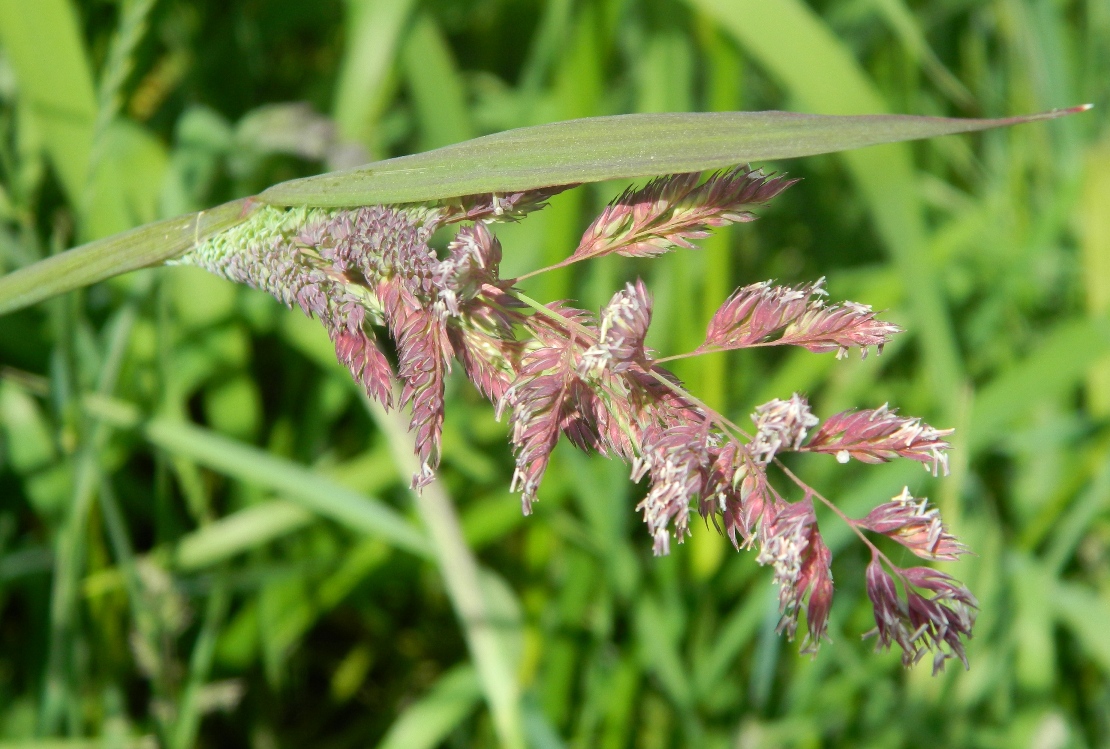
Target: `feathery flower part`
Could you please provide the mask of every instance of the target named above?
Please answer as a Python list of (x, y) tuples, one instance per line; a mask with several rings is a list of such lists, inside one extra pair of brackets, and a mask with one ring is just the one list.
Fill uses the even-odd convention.
[(948, 475), (948, 450), (952, 447), (944, 438), (953, 433), (952, 429), (938, 430), (916, 418), (901, 417), (885, 404), (881, 408), (842, 412), (831, 417), (822, 424), (808, 444), (801, 448), (803, 451), (835, 454), (839, 462), (846, 463), (852, 457), (866, 463), (880, 463), (903, 457), (920, 462), (936, 476), (939, 472)]
[(813, 415), (805, 398), (796, 393), (787, 401), (775, 399), (757, 407), (751, 417), (756, 426), (757, 431), (749, 447), (750, 451), (755, 462), (764, 465), (768, 464), (780, 450), (790, 451), (799, 449), (807, 434), (807, 430), (818, 423), (818, 418)]
[(927, 498), (915, 499), (906, 486), (900, 495), (874, 509), (864, 518), (858, 522), (858, 526), (884, 535), (901, 544), (920, 557), (933, 560), (955, 561), (960, 555), (969, 553), (968, 548), (949, 533), (936, 508), (929, 508)]
[[(577, 368), (585, 343), (570, 325), (564, 326), (544, 316), (532, 316), (527, 325), (543, 345), (528, 352), (522, 358), (517, 378), (505, 392), (498, 404), (498, 414), (510, 407), (511, 440), (516, 450), (516, 465), (511, 488), (522, 493), (522, 506), (525, 514), (529, 514), (552, 451), (556, 445), (560, 432), (573, 425), (583, 428), (578, 418), (577, 402), (584, 391), (578, 384)], [(585, 327), (591, 322), (585, 313), (567, 310), (561, 303), (552, 303), (548, 308), (579, 326)]]
[(802, 652), (816, 653), (822, 639), (826, 637), (828, 615), (831, 605), (833, 590), (831, 568), (831, 553), (820, 537), (811, 497), (794, 503), (779, 503), (772, 517), (764, 521), (760, 529), (761, 547), (756, 562), (774, 567), (774, 583), (780, 587), (779, 599), (781, 616), (777, 631), (786, 633), (789, 639), (794, 640), (802, 604), (808, 593), (807, 622), (808, 632)]
[(902, 331), (898, 326), (878, 320), (870, 307), (852, 302), (827, 307), (821, 299), (826, 296), (823, 278), (811, 284), (797, 287), (775, 286), (769, 281), (752, 284), (735, 291), (718, 310), (709, 323), (705, 342), (698, 350), (733, 349), (765, 345), (798, 345), (816, 353), (836, 351), (838, 358), (843, 358), (851, 346), (859, 347), (865, 357), (869, 346), (875, 346), (879, 353), (893, 335)]
[[(411, 484), (418, 490), (432, 480), (439, 463), (446, 380), (455, 358), (479, 392), (508, 414), (515, 466), (512, 482), (528, 515), (560, 434), (582, 451), (611, 455), (631, 463), (632, 480), (648, 477), (650, 485), (635, 510), (642, 512), (655, 554), (662, 555), (688, 535), (691, 510), (711, 519), (738, 549), (758, 547), (757, 562), (772, 565), (779, 590), (780, 631), (794, 638), (804, 608), (807, 632), (800, 649), (813, 654), (826, 636), (833, 589), (831, 554), (818, 527), (814, 499), (834, 505), (780, 464), (781, 471), (802, 489), (802, 500), (786, 502), (767, 475), (782, 451), (822, 452), (872, 463), (905, 457), (946, 472), (947, 430), (938, 430), (886, 408), (840, 413), (824, 423), (806, 445), (807, 433), (819, 423), (800, 394), (756, 407), (754, 437), (699, 401), (643, 345), (652, 317), (652, 297), (640, 279), (617, 292), (596, 317), (565, 302), (536, 303), (500, 277), (501, 245), (487, 224), (521, 218), (563, 187), (508, 194), (469, 196), (421, 206), (376, 206), (334, 211), (264, 207), (240, 225), (201, 243), (181, 260), (268, 292), (284, 303), (322, 321), (340, 361), (369, 395), (392, 407), (394, 379), (402, 384), (400, 402), (412, 411), (409, 425), (420, 467)], [(608, 254), (644, 257), (692, 245), (713, 227), (754, 219), (751, 209), (775, 196), (793, 182), (740, 167), (711, 175), (701, 184), (696, 173), (662, 177), (615, 200), (590, 227), (568, 262)], [(715, 313), (699, 352), (788, 343), (816, 351), (881, 348), (898, 329), (858, 303), (826, 305), (823, 280), (794, 288), (759, 282), (735, 291)], [(879, 647), (898, 644), (908, 665), (931, 652), (937, 670), (952, 656), (965, 661), (963, 646), (974, 621), (975, 598), (949, 575), (920, 567), (900, 570), (879, 554), (867, 569), (867, 590), (874, 607)], [(905, 491), (859, 520), (844, 519), (857, 531), (881, 532), (925, 559), (952, 560), (968, 550), (947, 531), (936, 511)], [(428, 243), (435, 230), (459, 223), (442, 260)], [(379, 346), (375, 326), (386, 328), (397, 352), (393, 366)]]
[(713, 499), (715, 506), (704, 506), (703, 516), (714, 510), (721, 516), (725, 532), (737, 550), (749, 548), (757, 541), (757, 531), (766, 514), (774, 514), (776, 500), (768, 483), (765, 468), (752, 459), (747, 449), (734, 441), (728, 441), (719, 451), (711, 468), (709, 486), (706, 492), (707, 496)]
[(626, 284), (626, 288), (616, 294), (601, 312), (599, 333), (597, 342), (585, 351), (579, 366), (579, 371), (583, 376), (596, 375), (605, 370), (615, 374), (623, 373), (637, 363), (644, 364), (648, 357), (644, 347), (644, 339), (651, 321), (652, 305), (651, 297), (642, 281), (638, 279), (635, 284)]
[(680, 544), (688, 534), (689, 512), (691, 503), (702, 494), (708, 478), (710, 437), (707, 425), (679, 425), (667, 430), (654, 425), (645, 432), (642, 455), (633, 463), (632, 480), (638, 481), (646, 474), (650, 474), (651, 486), (648, 493), (635, 509), (643, 511), (645, 523), (654, 540), (653, 549), (656, 556), (669, 554), (671, 533), (669, 529), (670, 522), (674, 522), (674, 535)]
[[(905, 601), (900, 597), (893, 579), (883, 568), (878, 556), (874, 555), (866, 571), (867, 591), (874, 608), (876, 627), (863, 637), (877, 637), (877, 649), (889, 649), (892, 644), (897, 644), (903, 653), (902, 659), (905, 666), (914, 665), (929, 653), (933, 653), (933, 674), (943, 671), (945, 660), (955, 657), (968, 667), (963, 640), (970, 638), (978, 604), (973, 595), (951, 577), (939, 571), (921, 567), (892, 569), (903, 582), (906, 593)], [(931, 593), (927, 599), (920, 591)]]
[(708, 237), (710, 228), (755, 220), (753, 208), (770, 200), (795, 182), (781, 177), (769, 178), (760, 170), (752, 171), (745, 166), (715, 173), (699, 186), (700, 173), (672, 175), (656, 178), (639, 190), (627, 190), (607, 207), (585, 232), (571, 260), (577, 260), (614, 253), (629, 257), (652, 257), (679, 248), (695, 248), (691, 240)]

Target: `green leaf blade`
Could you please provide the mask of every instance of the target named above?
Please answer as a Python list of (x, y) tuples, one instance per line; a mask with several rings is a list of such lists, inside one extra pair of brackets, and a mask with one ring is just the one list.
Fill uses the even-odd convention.
[(754, 112), (635, 114), (581, 119), (506, 131), (423, 153), (395, 158), (348, 170), (280, 183), (259, 194), (262, 200), (273, 205), (335, 207), (428, 201), (479, 193), (520, 191), (550, 186), (708, 170), (754, 161), (795, 158), (888, 143), (975, 131), (1059, 117), (1089, 109), (1087, 105), (1027, 116), (998, 119), (960, 119), (898, 115), (836, 116), (773, 111)]
[(246, 220), (256, 205), (249, 199), (241, 199), (204, 211), (153, 223), (77, 247), (0, 277), (0, 315), (26, 307), (56, 295), (87, 286), (120, 274), (166, 261), (179, 255), (197, 242)]

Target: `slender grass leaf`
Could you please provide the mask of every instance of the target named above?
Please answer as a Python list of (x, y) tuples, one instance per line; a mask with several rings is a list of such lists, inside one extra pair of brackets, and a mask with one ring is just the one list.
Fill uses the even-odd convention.
[(751, 641), (764, 617), (766, 610), (766, 600), (754, 594), (736, 607), (722, 624), (715, 636), (713, 648), (694, 665), (694, 690), (699, 700), (706, 699), (726, 675), (742, 649)]
[(474, 135), (467, 106), (467, 91), (448, 43), (432, 16), (424, 13), (415, 21), (403, 46), (401, 57), (410, 95), (417, 117), (421, 145), (426, 148), (435, 148), (467, 140)]
[(1053, 629), (1051, 595), (1055, 577), (1050, 570), (1025, 555), (1014, 554), (1008, 559), (1014, 607), (1013, 635), (1015, 639), (1015, 681), (1028, 692), (1044, 692), (1052, 687), (1057, 656)]
[[(0, 741), (0, 749), (103, 749), (105, 742), (102, 738), (46, 738), (42, 739), (15, 740), (11, 741)], [(124, 749), (157, 749), (158, 743), (152, 735), (143, 737), (129, 738), (115, 745)]]
[[(514, 652), (513, 631), (504, 631), (502, 622), (505, 618), (507, 585), (496, 594), (488, 579), (484, 581), (477, 560), (467, 545), (454, 505), (439, 479), (433, 481), (413, 497), (432, 541), (432, 546), (451, 601), (459, 620), (502, 746), (506, 749), (524, 749), (524, 741), (520, 686), (517, 679)], [(406, 417), (398, 411), (387, 412), (376, 401), (372, 402), (363, 393), (363, 400), (378, 426), (387, 437), (397, 465), (405, 473), (415, 473), (417, 465), (413, 450), (413, 437), (408, 430)]]
[[(842, 115), (890, 111), (879, 90), (848, 48), (809, 5), (799, 0), (766, 3), (749, 0), (689, 0), (712, 17), (783, 86), (787, 94), (807, 110)], [(910, 149), (893, 144), (898, 138), (887, 138), (885, 147), (847, 154), (843, 157), (888, 251), (902, 275), (921, 337), (924, 365), (935, 401), (943, 408), (952, 402), (964, 376), (955, 337), (934, 271), (927, 261), (925, 224)], [(946, 422), (955, 418), (945, 414)]]
[(398, 513), (386, 505), (343, 487), (305, 468), (248, 445), (225, 438), (193, 425), (165, 420), (153, 420), (145, 426), (144, 433), (151, 442), (170, 452), (183, 454), (201, 464), (235, 478), (277, 491), (313, 511), (331, 518), (353, 529), (381, 536), (400, 548), (422, 555), (427, 554), (428, 546), (424, 536)]
[(196, 531), (182, 538), (174, 551), (174, 567), (183, 570), (195, 570), (226, 560), (238, 554), (248, 551), (279, 537), (306, 526), (312, 522), (314, 516), (298, 504), (283, 500), (271, 500), (239, 511), (203, 526)]
[(259, 197), (272, 205), (334, 207), (428, 201), (478, 193), (523, 191), (542, 187), (715, 169), (752, 161), (793, 158), (887, 143), (976, 131), (1063, 116), (1088, 108), (1078, 107), (1027, 116), (988, 120), (938, 118), (903, 115), (834, 116), (771, 111), (758, 112), (634, 114), (581, 119), (506, 131), (423, 153), (405, 156), (343, 171), (285, 182), (265, 190)]
[(220, 577), (206, 603), (204, 617), (190, 657), (188, 675), (184, 689), (179, 699), (175, 724), (169, 743), (170, 749), (189, 749), (195, 745), (202, 714), (200, 695), (209, 678), (216, 650), (217, 640), (229, 607), (230, 599), (225, 581)]
[(0, 0), (0, 41), (18, 79), (21, 98), (30, 108), (43, 131), (45, 148), (70, 201), (80, 205), (87, 178), (97, 106), (93, 83), (74, 8), (68, 0)]
[(322, 616), (346, 599), (356, 587), (389, 558), (389, 550), (379, 539), (369, 538), (347, 549), (341, 565), (330, 575), (321, 581), (314, 587), (312, 596), (296, 596), (284, 609), (280, 618), (269, 623), (267, 629), (268, 644), (275, 654), (288, 654)]
[(348, 19), (349, 39), (339, 71), (334, 106), (334, 117), (344, 137), (358, 141), (370, 147), (374, 145), (374, 125), (383, 106), (399, 40), (414, 4), (414, 0), (348, 0)]
[(1077, 548), (1094, 524), (1098, 516), (1104, 512), (1110, 504), (1110, 456), (1107, 456), (1101, 469), (1097, 471), (1090, 484), (1077, 498), (1074, 504), (1055, 526), (1050, 543), (1044, 554), (1044, 562), (1046, 567), (1056, 574), (1060, 573), (1074, 556)]
[(985, 448), (1016, 420), (1047, 399), (1050, 393), (1060, 394), (1079, 383), (1090, 366), (1110, 349), (1110, 322), (1105, 319), (1062, 322), (1034, 352), (999, 376), (976, 396), (972, 412), (970, 441), (973, 452)]
[(1110, 619), (1110, 602), (1096, 592), (1078, 584), (1062, 582), (1057, 582), (1052, 598), (1057, 617), (1074, 635), (1086, 653), (1106, 673), (1110, 674), (1110, 638), (1106, 637), (1105, 625)]
[[(1078, 107), (1028, 116), (991, 120), (965, 120), (898, 115), (834, 116), (779, 112), (622, 115), (578, 120), (513, 130), (438, 149), (353, 169), (279, 184), (261, 193), (260, 199), (278, 205), (340, 206), (427, 201), (475, 193), (525, 190), (537, 187), (711, 169), (754, 160), (798, 157), (890, 142), (966, 132), (1057, 117), (1087, 109)], [(205, 211), (153, 224), (83, 246), (0, 278), (0, 315), (52, 296), (174, 257), (199, 240), (243, 220), (252, 203), (242, 199)]]
[(308, 469), (254, 447), (216, 434), (195, 425), (168, 419), (154, 419), (143, 423), (137, 409), (123, 402), (104, 398), (88, 398), (85, 403), (86, 410), (104, 421), (123, 428), (138, 427), (152, 444), (172, 454), (181, 455), (232, 478), (276, 491), (310, 511), (330, 518), (354, 530), (381, 537), (397, 547), (421, 556), (430, 554), (424, 535), (395, 510), (383, 503), (340, 485)]
[(642, 666), (654, 672), (663, 688), (675, 703), (683, 708), (692, 708), (694, 696), (691, 683), (684, 664), (675, 644), (668, 635), (663, 613), (654, 598), (644, 597), (637, 606), (635, 614), (636, 634), (640, 649)]
[(159, 139), (149, 131), (129, 121), (119, 120), (109, 124), (99, 136), (94, 147), (94, 155), (98, 160), (84, 195), (83, 218), (80, 226), (82, 239), (93, 240), (121, 233), (139, 225), (155, 221), (159, 216), (161, 189), (169, 163), (166, 149)]
[(81, 288), (129, 271), (160, 263), (179, 255), (197, 242), (246, 220), (254, 206), (248, 198), (221, 205), (208, 210), (154, 223), (86, 244), (0, 277), (0, 315), (31, 305), (55, 295)]
[[(1080, 206), (1082, 226), (1082, 247), (1083, 275), (1089, 312), (1093, 317), (1110, 315), (1110, 203), (1110, 137), (1106, 137), (1088, 156), (1086, 174)], [(1110, 415), (1110, 355), (1091, 365), (1088, 375), (1087, 397), (1092, 414), (1104, 418)]]
[(426, 695), (409, 706), (395, 721), (379, 745), (379, 749), (432, 749), (442, 744), (454, 729), (473, 711), (481, 697), (480, 683), (474, 669), (471, 665), (459, 665), (441, 676)]

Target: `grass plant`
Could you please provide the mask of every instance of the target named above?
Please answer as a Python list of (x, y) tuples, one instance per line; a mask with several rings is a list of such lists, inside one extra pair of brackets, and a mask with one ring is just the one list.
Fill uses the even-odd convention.
[[(1110, 742), (1110, 451), (1107, 186), (1110, 14), (1101, 2), (643, 0), (246, 2), (0, 0), (0, 487), (0, 746), (494, 746), (517, 747), (809, 746), (1100, 747)], [(802, 392), (819, 415), (892, 403), (952, 432), (949, 477), (937, 480), (908, 461), (863, 467), (821, 455), (790, 455), (786, 467), (856, 519), (902, 490), (932, 498), (953, 532), (976, 553), (949, 566), (981, 604), (967, 670), (952, 667), (935, 678), (856, 638), (874, 623), (864, 581), (870, 555), (816, 506), (839, 590), (826, 625), (833, 644), (811, 659), (782, 644), (773, 575), (703, 522), (666, 557), (653, 557), (634, 510), (645, 495), (620, 463), (555, 446), (530, 518), (512, 494), (511, 430), (457, 371), (446, 379), (438, 479), (418, 494), (408, 487), (417, 465), (407, 417), (381, 409), (350, 376), (323, 327), (261, 293), (184, 266), (152, 267), (277, 208), (336, 209), (571, 185), (523, 221), (491, 225), (523, 299), (569, 299), (593, 311), (638, 277), (654, 292), (653, 324), (644, 345), (663, 353), (694, 351), (730, 290), (770, 278), (795, 287), (825, 275), (833, 299), (860, 299), (904, 330), (879, 357), (841, 362), (801, 350), (719, 350), (667, 362), (704, 407), (735, 423), (766, 402)], [(744, 223), (658, 259), (600, 257), (524, 278), (566, 259), (592, 219), (636, 179), (749, 163), (803, 180)], [(1087, 100), (1095, 112), (1052, 122), (911, 142), (913, 138), (976, 130)], [(879, 537), (878, 550), (903, 566), (911, 551)], [(816, 116), (724, 114), (789, 108)]]

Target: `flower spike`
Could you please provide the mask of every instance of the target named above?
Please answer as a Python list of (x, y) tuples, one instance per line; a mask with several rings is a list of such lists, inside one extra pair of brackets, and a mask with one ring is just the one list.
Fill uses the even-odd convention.
[[(804, 612), (802, 652), (815, 654), (828, 635), (833, 594), (832, 554), (819, 529), (815, 499), (845, 520), (874, 554), (865, 576), (879, 648), (900, 647), (907, 666), (932, 653), (935, 671), (953, 657), (965, 662), (977, 604), (970, 591), (944, 573), (924, 567), (898, 568), (877, 550), (867, 533), (883, 534), (928, 561), (950, 561), (969, 551), (947, 529), (936, 510), (907, 490), (855, 521), (793, 473), (781, 458), (787, 452), (820, 452), (873, 464), (904, 457), (946, 474), (949, 430), (939, 430), (887, 407), (843, 412), (821, 424), (803, 395), (771, 400), (753, 409), (754, 435), (692, 396), (645, 344), (653, 312), (652, 297), (642, 280), (624, 285), (595, 316), (567, 302), (536, 303), (499, 275), (503, 249), (490, 224), (522, 218), (564, 187), (463, 197), (433, 205), (377, 206), (333, 211), (263, 207), (250, 220), (199, 245), (184, 258), (228, 278), (250, 284), (322, 321), (340, 361), (370, 396), (391, 407), (395, 379), (401, 382), (400, 404), (413, 409), (409, 425), (420, 467), (411, 484), (416, 491), (431, 482), (439, 465), (447, 379), (454, 359), (479, 392), (507, 414), (515, 463), (512, 485), (529, 515), (560, 436), (580, 450), (612, 456), (630, 463), (632, 480), (649, 479), (635, 510), (642, 513), (655, 555), (667, 554), (690, 533), (691, 513), (699, 512), (741, 549), (755, 548), (757, 562), (771, 566), (779, 595), (779, 631), (794, 640)], [(661, 177), (619, 196), (591, 225), (568, 262), (610, 254), (645, 257), (689, 247), (715, 227), (754, 220), (754, 210), (794, 182), (740, 167), (710, 175), (680, 174)], [(739, 289), (718, 308), (696, 353), (772, 345), (794, 345), (816, 352), (881, 349), (901, 328), (878, 319), (870, 307), (850, 302), (828, 305), (823, 279), (796, 287), (757, 283)], [(447, 225), (458, 225), (441, 258), (429, 243), (434, 232)], [(787, 477), (802, 491), (792, 502), (776, 488), (772, 473)], [(394, 343), (395, 364), (377, 344), (376, 328), (384, 327)]]

